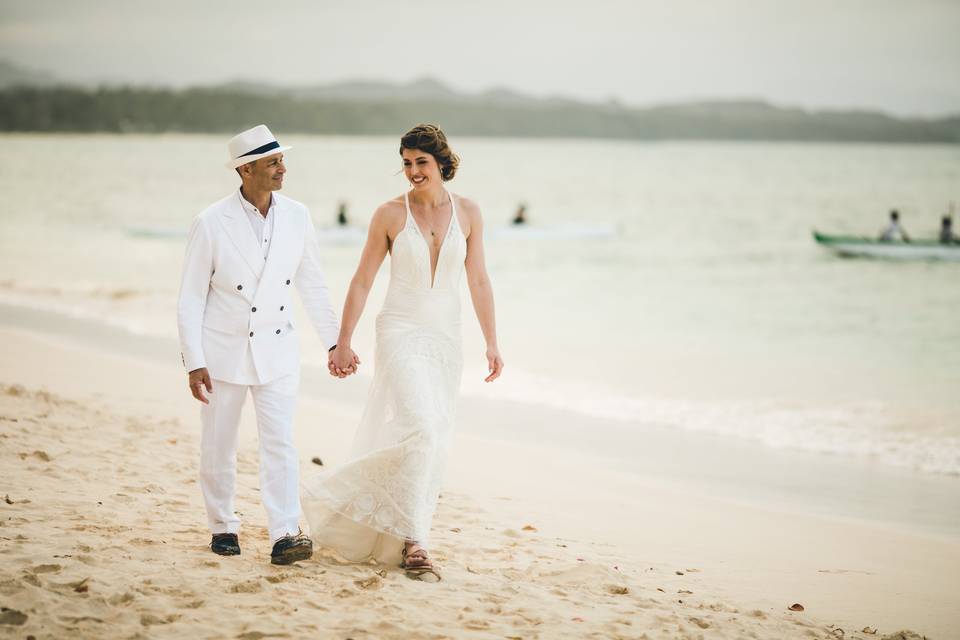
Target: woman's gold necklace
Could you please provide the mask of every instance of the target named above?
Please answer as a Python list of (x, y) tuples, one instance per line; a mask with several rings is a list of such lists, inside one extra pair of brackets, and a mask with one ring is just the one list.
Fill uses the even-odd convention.
[(429, 227), (431, 237), (435, 239), (437, 235), (436, 231), (433, 225), (431, 225), (428, 220), (428, 229)]

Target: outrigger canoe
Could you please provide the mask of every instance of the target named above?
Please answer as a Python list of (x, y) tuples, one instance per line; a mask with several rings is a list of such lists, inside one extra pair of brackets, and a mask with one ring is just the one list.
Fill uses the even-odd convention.
[(896, 241), (884, 241), (863, 237), (828, 235), (814, 231), (813, 235), (817, 243), (843, 256), (852, 257), (866, 257), (907, 260), (960, 260), (960, 244), (944, 244), (934, 240), (914, 240), (910, 242)]

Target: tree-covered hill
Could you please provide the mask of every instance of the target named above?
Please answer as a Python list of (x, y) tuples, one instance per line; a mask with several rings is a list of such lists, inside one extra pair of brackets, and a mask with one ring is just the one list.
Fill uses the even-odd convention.
[(115, 87), (9, 86), (0, 90), (0, 131), (103, 132), (233, 132), (265, 121), (277, 132), (331, 134), (396, 134), (419, 122), (440, 122), (451, 134), (480, 136), (581, 137), (651, 140), (759, 140), (920, 143), (960, 143), (960, 117), (933, 119), (902, 119), (875, 112), (814, 112), (793, 108), (783, 108), (756, 101), (697, 103), (641, 108), (529, 97), (502, 89), (473, 95), (459, 94), (433, 81), (421, 81), (407, 85), (365, 82), (345, 83), (323, 87), (289, 89), (244, 83), (181, 90)]

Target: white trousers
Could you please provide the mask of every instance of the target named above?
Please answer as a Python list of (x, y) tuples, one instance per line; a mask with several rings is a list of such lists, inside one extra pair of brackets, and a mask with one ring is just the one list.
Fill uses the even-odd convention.
[(259, 473), (261, 498), (267, 513), (270, 539), (274, 541), (286, 535), (296, 534), (299, 530), (300, 505), (299, 494), (299, 458), (293, 443), (293, 423), (299, 374), (292, 374), (263, 385), (239, 385), (217, 380), (212, 380), (213, 392), (208, 394), (209, 403), (201, 406), (202, 435), (201, 442), (200, 483), (211, 533), (239, 533), (240, 519), (234, 511), (237, 442), (241, 411), (249, 391), (252, 396), (256, 412), (259, 441)]

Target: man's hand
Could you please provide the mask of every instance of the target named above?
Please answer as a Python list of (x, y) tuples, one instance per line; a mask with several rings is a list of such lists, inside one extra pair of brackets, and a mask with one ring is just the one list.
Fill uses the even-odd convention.
[(189, 384), (190, 390), (194, 398), (206, 404), (210, 404), (208, 399), (203, 392), (204, 387), (208, 393), (212, 392), (212, 381), (206, 368), (201, 368), (189, 372)]
[(328, 353), (328, 368), (332, 376), (343, 378), (357, 372), (360, 364), (360, 359), (351, 348), (338, 346)]

